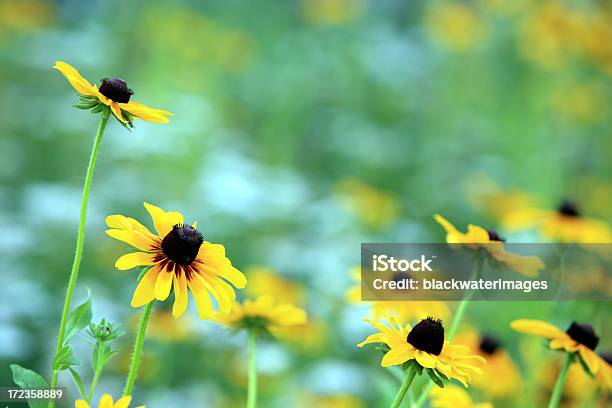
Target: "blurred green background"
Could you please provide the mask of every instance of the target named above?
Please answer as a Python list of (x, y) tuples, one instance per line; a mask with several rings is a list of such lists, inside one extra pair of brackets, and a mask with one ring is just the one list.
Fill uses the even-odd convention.
[[(128, 248), (104, 235), (104, 216), (120, 212), (150, 225), (142, 201), (180, 212), (197, 223), (207, 240), (224, 244), (234, 265), (248, 272), (250, 265), (265, 265), (304, 287), (306, 310), (323, 326), (317, 346), (299, 347), (271, 342), (264, 344), (259, 355), (262, 407), (296, 406), (309, 400), (310, 406), (387, 406), (398, 385), (379, 366), (379, 354), (354, 348), (372, 330), (361, 320), (368, 308), (347, 304), (344, 293), (352, 284), (349, 270), (360, 261), (360, 242), (443, 242), (444, 233), (431, 217), (438, 211), (462, 227), (469, 223), (497, 227), (500, 209), (489, 198), (507, 192), (525, 194), (545, 208), (555, 208), (563, 198), (572, 198), (588, 216), (611, 222), (612, 128), (612, 5), (605, 1), (474, 0), (470, 1), (329, 0), (275, 1), (0, 1), (0, 249), (3, 289), (0, 298), (0, 385), (12, 384), (8, 364), (13, 361), (47, 375), (73, 253), (83, 176), (99, 117), (70, 107), (79, 100), (65, 79), (51, 67), (56, 60), (68, 61), (93, 83), (107, 76), (124, 78), (135, 92), (134, 100), (176, 113), (168, 126), (138, 122), (131, 134), (113, 120), (105, 133), (90, 202), (85, 253), (74, 304), (85, 298), (86, 287), (91, 288), (95, 322), (103, 317), (123, 324), (128, 332), (96, 391), (120, 394), (133, 334), (134, 311), (129, 305), (137, 273), (117, 271), (112, 264)], [(151, 335), (135, 399), (152, 407), (185, 406), (203, 407), (242, 406), (245, 399), (246, 339), (199, 320), (193, 310), (185, 320), (158, 322), (177, 336)], [(610, 303), (478, 303), (468, 310), (468, 322), (502, 336), (521, 365), (520, 336), (509, 331), (508, 322), (519, 317), (545, 318), (564, 327), (572, 320), (592, 321), (600, 333), (609, 321)], [(514, 242), (538, 241), (534, 230), (505, 235)], [(81, 370), (88, 379), (88, 347), (81, 341)], [(59, 380), (75, 395), (70, 377), (64, 372)], [(611, 348), (609, 323), (600, 348)]]

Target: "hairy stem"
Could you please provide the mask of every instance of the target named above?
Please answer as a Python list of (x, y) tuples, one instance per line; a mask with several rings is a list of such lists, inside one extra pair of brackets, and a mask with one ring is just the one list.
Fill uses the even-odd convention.
[(128, 396), (132, 393), (137, 376), (139, 367), (141, 362), (142, 353), (146, 331), (150, 316), (152, 312), (155, 301), (152, 301), (146, 305), (142, 315), (135, 341), (130, 365), (123, 394), (123, 396)]

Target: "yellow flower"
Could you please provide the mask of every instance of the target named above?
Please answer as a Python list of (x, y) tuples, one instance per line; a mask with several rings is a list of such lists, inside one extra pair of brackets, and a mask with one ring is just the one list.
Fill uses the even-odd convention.
[(567, 243), (608, 243), (612, 242), (612, 232), (607, 224), (599, 220), (583, 217), (577, 208), (575, 204), (570, 201), (566, 200), (561, 203), (557, 210), (544, 210), (533, 208), (524, 208), (510, 213), (502, 219), (502, 225), (510, 229), (520, 229), (534, 226), (538, 227), (542, 235), (548, 239), (552, 239)]
[(509, 268), (528, 277), (534, 277), (538, 275), (540, 269), (544, 269), (544, 264), (541, 259), (536, 256), (523, 256), (508, 252), (504, 248), (504, 241), (495, 230), (488, 230), (478, 226), (470, 224), (466, 233), (461, 232), (454, 227), (451, 223), (436, 213), (433, 218), (444, 228), (447, 233), (446, 238), (447, 243), (452, 244), (464, 244), (473, 249), (483, 249), (496, 261), (504, 264)]
[(305, 20), (309, 22), (317, 24), (340, 25), (356, 19), (362, 14), (365, 8), (365, 0), (302, 0), (302, 13)]
[(355, 179), (349, 179), (339, 184), (338, 189), (348, 209), (356, 215), (362, 223), (371, 228), (376, 229), (382, 228), (390, 224), (397, 218), (399, 211), (399, 206), (395, 196), (387, 192), (378, 189)]
[(221, 324), (234, 328), (251, 328), (264, 331), (268, 331), (274, 335), (276, 330), (289, 326), (304, 325), (307, 321), (307, 316), (304, 310), (291, 304), (285, 303), (277, 303), (272, 296), (266, 295), (258, 297), (254, 300), (248, 299), (241, 304), (235, 303), (232, 308), (231, 313), (227, 314), (214, 313), (213, 320)]
[[(457, 386), (448, 386), (443, 389), (439, 388), (433, 389), (431, 392), (431, 404), (432, 408), (493, 408), (492, 403), (474, 403), (468, 393), (464, 390)], [(490, 377), (488, 380), (491, 381)]]
[(324, 345), (327, 337), (327, 328), (324, 320), (309, 317), (307, 321), (303, 324), (274, 328), (274, 334), (278, 339), (291, 345), (303, 352), (314, 354)]
[[(97, 408), (128, 408), (129, 404), (131, 401), (132, 396), (125, 396), (114, 402), (112, 396), (108, 394), (104, 394), (100, 400)], [(90, 408), (90, 405), (84, 400), (77, 400), (75, 403), (75, 408)], [(140, 406), (136, 408), (144, 408), (144, 406)]]
[(612, 371), (608, 363), (601, 357), (594, 352), (594, 350), (599, 342), (599, 339), (590, 325), (573, 322), (565, 333), (553, 325), (544, 321), (536, 320), (520, 319), (512, 322), (510, 327), (519, 332), (543, 337), (549, 340), (548, 347), (554, 350), (561, 350), (570, 353), (576, 353), (579, 357), (585, 368), (590, 374), (595, 375), (599, 374), (602, 378), (602, 382), (606, 384), (606, 388), (612, 389)]
[(131, 125), (133, 117), (137, 118), (150, 122), (158, 122), (169, 123), (167, 116), (174, 115), (167, 111), (148, 107), (142, 104), (130, 100), (133, 93), (128, 87), (126, 82), (117, 78), (106, 78), (102, 79), (100, 87), (90, 84), (73, 66), (61, 61), (57, 61), (53, 67), (62, 73), (77, 92), (83, 96), (85, 103), (89, 108), (93, 108), (99, 103), (109, 107), (118, 120), (123, 123)]
[(256, 266), (248, 268), (245, 272), (249, 277), (249, 284), (245, 291), (249, 296), (254, 297), (265, 295), (270, 295), (279, 302), (299, 305), (303, 303), (304, 299), (303, 289), (295, 283), (287, 279), (268, 268)]
[(471, 381), (473, 374), (482, 375), (482, 371), (478, 364), (483, 364), (487, 361), (479, 356), (469, 354), (470, 349), (461, 345), (455, 345), (444, 341), (444, 329), (440, 320), (435, 320), (431, 318), (424, 319), (412, 328), (409, 324), (402, 326), (396, 317), (392, 316), (387, 319), (387, 326), (368, 319), (365, 319), (380, 332), (369, 336), (356, 347), (361, 347), (366, 344), (373, 343), (385, 343), (390, 349), (384, 356), (381, 362), (382, 368), (402, 364), (407, 361), (414, 360), (423, 368), (431, 368), (447, 378), (459, 380), (466, 388)]
[[(566, 380), (562, 392), (562, 403), (559, 405), (567, 408), (572, 407), (584, 407), (588, 401), (592, 401), (592, 396), (596, 389), (596, 385), (591, 378), (582, 368), (580, 364), (574, 363), (569, 367)], [(534, 406), (546, 406), (554, 389), (557, 379), (562, 368), (562, 361), (558, 359), (549, 360), (542, 364), (537, 376), (538, 392), (535, 397)]]
[(235, 300), (235, 291), (227, 282), (238, 288), (244, 288), (247, 282), (246, 278), (240, 271), (233, 267), (230, 261), (225, 255), (224, 245), (210, 243), (204, 240), (195, 223), (191, 226), (184, 223), (183, 215), (178, 212), (167, 212), (158, 207), (145, 202), (144, 205), (151, 217), (156, 231), (156, 235), (136, 220), (122, 215), (111, 215), (106, 218), (106, 225), (111, 228), (105, 233), (140, 250), (121, 256), (114, 265), (121, 270), (126, 270), (141, 266), (151, 266), (142, 277), (134, 293), (131, 305), (139, 308), (155, 299), (165, 301), (174, 287), (174, 296), (173, 317), (178, 318), (185, 312), (188, 302), (188, 289), (194, 297), (200, 318), (205, 319), (211, 316), (213, 306), (209, 294), (215, 298), (222, 313), (229, 313)]
[(434, 37), (443, 44), (452, 49), (459, 51), (465, 51), (471, 49), (485, 38), (486, 27), (483, 19), (468, 5), (458, 2), (452, 2), (444, 1), (435, 3), (428, 11), (427, 20), (428, 27)]
[[(521, 388), (522, 382), (518, 368), (506, 350), (504, 350), (501, 343), (496, 337), (488, 335), (480, 335), (475, 331), (471, 330), (467, 330), (457, 336), (454, 341), (457, 344), (461, 344), (466, 346), (487, 360), (487, 364), (483, 368), (483, 376), (474, 377), (473, 383), (474, 387), (481, 389), (489, 398), (503, 398), (516, 394)], [(503, 381), (491, 381), (491, 378), (503, 378)]]
[(438, 301), (377, 301), (372, 303), (372, 314), (375, 319), (379, 319), (385, 316), (396, 316), (400, 322), (408, 322), (419, 321), (429, 316), (435, 316), (444, 321), (448, 319), (450, 315), (450, 310), (446, 303)]

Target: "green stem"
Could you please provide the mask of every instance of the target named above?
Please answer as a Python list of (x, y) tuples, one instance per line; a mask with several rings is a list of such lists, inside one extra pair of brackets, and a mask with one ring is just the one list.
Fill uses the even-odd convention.
[[(461, 301), (458, 307), (447, 333), (446, 337), (449, 341), (453, 339), (457, 332), (466, 310), (467, 306), (474, 294), (475, 290), (471, 289), (464, 297)], [(420, 408), (424, 406), (428, 398), (430, 390), (433, 388), (434, 382), (430, 380), (421, 393), (414, 406), (416, 408)], [(484, 265), (485, 257), (481, 254), (477, 260), (472, 274), (470, 278), (471, 281), (476, 279), (481, 275)]]
[(401, 404), (405, 395), (413, 381), (416, 375), (416, 369), (413, 367), (411, 367), (406, 375), (404, 380), (390, 408), (398, 408)]
[(141, 360), (146, 330), (150, 316), (152, 312), (155, 301), (152, 301), (146, 305), (141, 319), (136, 337), (130, 365), (123, 394), (123, 396), (128, 396), (132, 393), (137, 375)]
[(558, 376), (556, 384), (549, 403), (548, 408), (557, 408), (561, 398), (563, 389), (565, 383), (569, 368), (574, 358), (574, 353), (568, 353), (566, 359), (562, 368)]
[(95, 389), (103, 368), (102, 359), (104, 356), (104, 345), (103, 343), (96, 347), (98, 347), (97, 359), (94, 374), (87, 399), (86, 399), (89, 404), (91, 400)]
[(257, 390), (257, 382), (256, 359), (256, 334), (255, 330), (250, 329), (248, 335), (248, 385), (247, 404), (247, 408), (256, 408)]
[[(104, 131), (110, 115), (110, 109), (105, 109), (102, 114), (92, 150), (90, 156), (89, 162), (86, 173), (82, 196), (75, 254), (70, 275), (58, 332), (55, 356), (60, 352), (63, 346), (66, 327), (71, 301), (76, 283), (82, 256), (84, 244), (86, 219), (89, 196), (96, 162), (99, 152)], [(49, 388), (53, 388), (57, 386), (58, 376), (59, 371), (54, 368)], [(53, 408), (55, 402), (51, 399), (49, 403), (49, 408)]]

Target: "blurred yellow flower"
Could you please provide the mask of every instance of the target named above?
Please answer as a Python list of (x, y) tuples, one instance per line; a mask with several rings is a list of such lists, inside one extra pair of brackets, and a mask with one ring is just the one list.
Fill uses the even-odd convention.
[(574, 353), (578, 355), (584, 367), (591, 374), (596, 376), (599, 372), (606, 389), (612, 389), (612, 371), (608, 363), (593, 351), (599, 343), (599, 338), (595, 333), (591, 325), (573, 322), (565, 333), (553, 325), (544, 321), (536, 320), (520, 319), (512, 322), (510, 327), (519, 332), (533, 335), (543, 337), (549, 340), (548, 347), (554, 350), (560, 350), (570, 353)]
[(368, 227), (376, 229), (384, 227), (394, 222), (399, 213), (399, 206), (396, 198), (391, 194), (375, 188), (358, 180), (352, 179), (339, 183), (338, 190), (344, 199), (349, 210), (356, 214), (361, 221)]
[(504, 241), (495, 230), (487, 229), (475, 225), (469, 224), (466, 233), (461, 232), (454, 227), (451, 223), (436, 213), (433, 218), (446, 230), (446, 241), (450, 244), (464, 244), (473, 249), (483, 249), (496, 261), (506, 265), (507, 267), (528, 277), (534, 277), (538, 275), (540, 269), (543, 269), (545, 265), (538, 256), (523, 256), (508, 252), (504, 248)]
[(599, 220), (583, 217), (573, 202), (566, 200), (561, 203), (557, 210), (545, 210), (534, 208), (524, 208), (508, 213), (501, 221), (502, 225), (509, 229), (521, 229), (536, 226), (545, 238), (570, 243), (608, 243), (612, 242), (612, 232), (607, 224)]
[[(493, 408), (492, 403), (474, 403), (469, 394), (458, 386), (451, 385), (444, 388), (436, 388), (431, 391), (431, 408)], [(499, 382), (503, 382), (502, 377), (498, 377), (501, 381)], [(488, 380), (494, 382), (490, 377)]]
[(487, 31), (484, 19), (476, 13), (476, 10), (467, 3), (452, 1), (431, 2), (428, 9), (426, 18), (427, 26), (433, 37), (446, 47), (458, 51), (466, 51), (472, 49), (484, 40)]
[(268, 331), (272, 334), (276, 334), (276, 330), (288, 326), (293, 326), (304, 325), (307, 321), (307, 315), (304, 310), (291, 304), (285, 303), (277, 303), (273, 297), (268, 295), (258, 297), (254, 300), (250, 299), (245, 300), (242, 304), (238, 303), (234, 304), (230, 314), (213, 313), (212, 321), (237, 329), (244, 328), (254, 329), (261, 331)]
[(372, 343), (382, 343), (387, 345), (390, 349), (384, 356), (381, 362), (382, 367), (398, 365), (410, 360), (415, 360), (421, 367), (433, 369), (447, 378), (459, 380), (466, 388), (472, 380), (472, 375), (482, 375), (482, 370), (479, 366), (486, 363), (485, 359), (479, 356), (470, 354), (470, 350), (466, 347), (445, 342), (444, 331), (441, 321), (430, 318), (422, 320), (413, 327), (408, 324), (403, 327), (396, 317), (392, 316), (387, 319), (387, 326), (372, 320), (365, 319), (380, 332), (370, 335), (362, 342), (357, 347)]
[(167, 111), (148, 107), (142, 104), (130, 100), (133, 93), (128, 87), (126, 82), (118, 78), (106, 78), (102, 79), (100, 87), (90, 84), (73, 66), (61, 61), (57, 61), (53, 67), (62, 73), (77, 92), (83, 96), (91, 99), (95, 103), (100, 103), (109, 107), (118, 120), (131, 126), (132, 122), (132, 118), (138, 118), (150, 122), (158, 122), (169, 123), (167, 116), (174, 115)]
[(300, 351), (308, 353), (314, 353), (318, 351), (326, 344), (325, 342), (327, 338), (327, 328), (325, 320), (309, 317), (307, 322), (303, 324), (283, 327), (278, 327), (274, 332), (275, 336), (280, 340), (293, 346)]
[(270, 295), (279, 302), (284, 303), (291, 303), (297, 305), (302, 305), (304, 301), (304, 291), (301, 286), (285, 278), (279, 274), (268, 268), (259, 266), (254, 266), (246, 269), (245, 273), (249, 278), (249, 284), (245, 290), (248, 295), (254, 298), (264, 295)]
[(359, 17), (363, 14), (365, 7), (365, 0), (301, 0), (302, 6), (302, 15), (307, 22), (316, 24), (339, 25), (352, 21)]
[[(474, 378), (473, 383), (474, 387), (484, 391), (488, 398), (502, 398), (509, 397), (519, 392), (522, 386), (521, 376), (518, 368), (508, 353), (503, 347), (500, 341), (496, 337), (488, 335), (479, 335), (475, 330), (467, 330), (458, 334), (454, 341), (455, 344), (461, 344), (466, 346), (487, 360), (487, 364), (483, 368), (483, 376), (478, 376)], [(491, 381), (492, 378), (503, 378), (503, 381)]]
[(54, 17), (53, 3), (39, 0), (0, 0), (0, 41), (7, 35), (13, 32), (29, 32), (38, 30), (48, 25)]
[(118, 269), (126, 270), (141, 266), (150, 266), (138, 284), (131, 303), (133, 307), (139, 307), (149, 303), (155, 299), (165, 301), (174, 287), (174, 304), (172, 314), (176, 319), (185, 312), (188, 302), (188, 289), (194, 297), (200, 318), (205, 319), (211, 316), (213, 306), (209, 294), (216, 299), (222, 313), (229, 313), (235, 300), (235, 291), (227, 282), (238, 288), (244, 288), (247, 282), (246, 278), (240, 271), (233, 267), (230, 261), (225, 255), (225, 248), (221, 245), (204, 241), (202, 234), (193, 226), (185, 224), (183, 215), (177, 212), (167, 212), (158, 207), (145, 202), (144, 205), (152, 218), (156, 231), (156, 235), (136, 220), (122, 215), (111, 215), (106, 218), (106, 225), (111, 228), (105, 232), (110, 236), (137, 248), (140, 252), (129, 253), (120, 257), (115, 264)]
[[(563, 390), (562, 399), (560, 406), (568, 408), (573, 407), (577, 408), (585, 406), (586, 402), (590, 402), (597, 386), (586, 372), (582, 368), (579, 363), (574, 363), (569, 368), (566, 381)], [(562, 367), (562, 362), (557, 359), (553, 359), (546, 362), (537, 374), (538, 392), (536, 395), (536, 400), (537, 406), (545, 406), (549, 400)]]
[(399, 321), (406, 322), (410, 322), (419, 321), (429, 316), (433, 316), (444, 321), (448, 320), (450, 316), (450, 310), (446, 303), (438, 301), (377, 301), (372, 303), (372, 315), (374, 319), (380, 319), (386, 316), (393, 316), (397, 317)]
[[(108, 394), (104, 394), (99, 402), (98, 408), (128, 408), (130, 402), (132, 398), (131, 396), (125, 396), (114, 402), (112, 396)], [(77, 400), (75, 403), (75, 408), (90, 408), (90, 405), (84, 400)], [(144, 408), (144, 406), (140, 406), (136, 408)]]
[(557, 69), (565, 66), (574, 55), (576, 50), (576, 44), (579, 15), (561, 2), (553, 0), (541, 2), (527, 15), (521, 25), (519, 40), (519, 50), (526, 59), (539, 66), (546, 69)]

